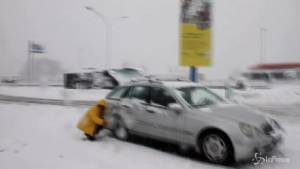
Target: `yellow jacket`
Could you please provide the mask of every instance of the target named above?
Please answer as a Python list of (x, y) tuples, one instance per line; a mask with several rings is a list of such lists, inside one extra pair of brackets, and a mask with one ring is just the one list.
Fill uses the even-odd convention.
[(77, 127), (85, 133), (91, 136), (95, 136), (97, 133), (97, 127), (100, 126), (105, 126), (106, 123), (104, 118), (103, 115), (103, 111), (107, 106), (107, 102), (103, 99), (99, 101), (98, 101), (96, 105), (92, 106), (80, 120), (77, 126)]

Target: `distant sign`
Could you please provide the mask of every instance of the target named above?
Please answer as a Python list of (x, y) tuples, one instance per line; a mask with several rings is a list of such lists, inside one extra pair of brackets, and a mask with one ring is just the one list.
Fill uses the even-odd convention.
[(45, 53), (45, 48), (40, 44), (33, 42), (28, 42), (31, 44), (29, 45), (30, 47), (29, 51), (32, 53)]
[(184, 66), (210, 66), (212, 61), (211, 46), (211, 0), (182, 0), (181, 9), (181, 16), (180, 47), (180, 64)]

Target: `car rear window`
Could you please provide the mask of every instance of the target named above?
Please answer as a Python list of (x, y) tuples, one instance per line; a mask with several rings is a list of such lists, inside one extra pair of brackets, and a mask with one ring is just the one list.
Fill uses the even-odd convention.
[(110, 99), (120, 99), (124, 97), (126, 95), (129, 88), (130, 87), (121, 87), (117, 88), (114, 90), (109, 94), (108, 94), (107, 98)]
[(150, 90), (150, 88), (146, 86), (134, 86), (130, 92), (129, 96), (130, 98), (139, 100), (144, 102), (147, 103), (149, 102)]

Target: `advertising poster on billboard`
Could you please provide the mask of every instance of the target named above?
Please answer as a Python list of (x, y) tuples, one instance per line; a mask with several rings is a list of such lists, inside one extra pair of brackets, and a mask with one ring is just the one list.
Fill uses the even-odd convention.
[(211, 11), (212, 5), (211, 0), (181, 0), (181, 11), (180, 34), (180, 64), (184, 66), (210, 66), (212, 62), (211, 45), (211, 32), (212, 34), (211, 28), (212, 24), (211, 23)]

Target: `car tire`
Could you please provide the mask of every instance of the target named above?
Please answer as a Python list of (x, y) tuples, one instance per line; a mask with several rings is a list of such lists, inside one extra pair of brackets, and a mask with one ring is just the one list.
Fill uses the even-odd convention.
[(114, 127), (112, 132), (113, 132), (114, 137), (120, 140), (121, 140), (125, 141), (129, 139), (129, 135), (128, 130), (126, 127), (125, 123), (123, 119), (119, 117), (115, 117), (114, 121), (115, 121)]
[(206, 133), (199, 141), (199, 145), (202, 153), (207, 160), (213, 163), (222, 164), (228, 164), (232, 162), (233, 160), (233, 149), (231, 141), (225, 133), (217, 131), (213, 131), (213, 132)]

